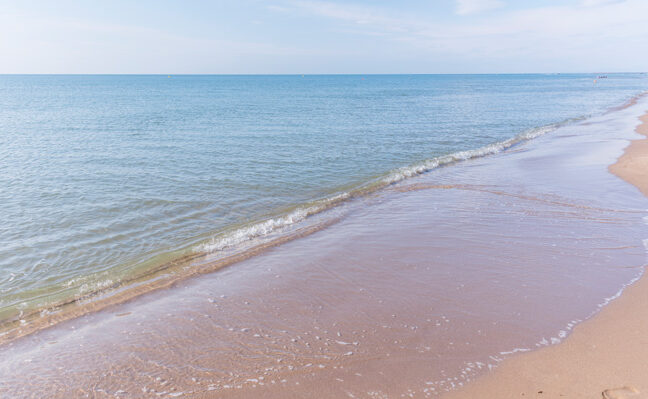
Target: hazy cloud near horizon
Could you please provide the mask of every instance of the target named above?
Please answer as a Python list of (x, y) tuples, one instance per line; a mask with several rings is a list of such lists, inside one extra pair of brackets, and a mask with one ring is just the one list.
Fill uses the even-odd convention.
[(64, 0), (59, 2), (32, 0), (18, 3), (0, 1), (0, 50), (3, 58), (0, 73), (469, 73), (613, 71), (643, 71), (648, 69), (648, 55), (644, 50), (648, 35), (648, 0), (582, 0), (562, 1), (450, 0), (368, 1), (296, 0), (186, 1), (97, 2)]
[(503, 2), (499, 0), (456, 0), (457, 5), (456, 8), (456, 13), (462, 15), (481, 12), (486, 10), (498, 8), (505, 6)]

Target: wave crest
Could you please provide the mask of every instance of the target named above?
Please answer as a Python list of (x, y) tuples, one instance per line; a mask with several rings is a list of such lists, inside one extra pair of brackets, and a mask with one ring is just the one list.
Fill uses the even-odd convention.
[(373, 192), (384, 187), (401, 181), (405, 179), (417, 176), (442, 166), (498, 153), (508, 149), (517, 144), (530, 140), (548, 133), (564, 125), (584, 118), (580, 117), (528, 130), (509, 139), (491, 144), (472, 150), (465, 150), (425, 160), (409, 166), (399, 168), (357, 187), (349, 192), (340, 193), (330, 197), (319, 200), (307, 205), (303, 205), (281, 216), (268, 219), (233, 230), (223, 232), (194, 247), (194, 252), (212, 253), (236, 246), (250, 240), (267, 235), (278, 230), (303, 221), (308, 217), (326, 210), (349, 199)]

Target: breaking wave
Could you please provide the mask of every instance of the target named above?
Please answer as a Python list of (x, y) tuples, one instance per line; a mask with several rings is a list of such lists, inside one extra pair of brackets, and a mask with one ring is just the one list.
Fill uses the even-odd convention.
[(432, 158), (407, 166), (393, 170), (353, 189), (348, 192), (344, 192), (300, 206), (282, 215), (220, 233), (194, 247), (194, 252), (213, 253), (237, 246), (247, 241), (264, 236), (303, 221), (309, 217), (331, 208), (350, 199), (371, 193), (379, 189), (422, 174), (446, 165), (499, 153), (519, 144), (551, 132), (562, 126), (585, 118), (585, 117), (568, 119), (564, 121), (528, 130), (509, 139), (491, 144), (472, 150), (466, 150)]

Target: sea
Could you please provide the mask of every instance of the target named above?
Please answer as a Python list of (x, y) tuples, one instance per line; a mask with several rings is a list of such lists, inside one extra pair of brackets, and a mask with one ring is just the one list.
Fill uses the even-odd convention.
[(564, 126), (609, 112), (648, 90), (648, 75), (640, 73), (605, 74), (577, 74), (444, 75), (0, 75), (0, 333), (21, 328), (44, 315), (54, 314), (67, 304), (87, 304), (159, 276), (185, 272), (192, 266), (184, 259), (247, 252), (269, 235), (279, 236), (356, 199), (369, 196), (392, 185), (436, 169), (505, 151)]

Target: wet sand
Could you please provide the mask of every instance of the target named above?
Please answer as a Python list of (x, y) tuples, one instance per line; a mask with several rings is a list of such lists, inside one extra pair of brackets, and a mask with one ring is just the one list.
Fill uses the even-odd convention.
[[(496, 370), (463, 389), (444, 396), (449, 399), (460, 398), (541, 398), (624, 398), (633, 399), (648, 398), (648, 299), (648, 281), (645, 277), (625, 291), (622, 296), (603, 309), (596, 317), (581, 325), (560, 345), (509, 359)], [(634, 185), (643, 193), (648, 196), (648, 113), (640, 118), (643, 123), (636, 128), (636, 132), (647, 137), (632, 141), (618, 161), (610, 167), (610, 171), (624, 180)]]
[(562, 342), (574, 326), (595, 313), (642, 273), (646, 254), (641, 241), (645, 236), (646, 198), (633, 187), (609, 173), (607, 168), (620, 156), (635, 127), (638, 108), (648, 106), (647, 102), (564, 128), (502, 153), (438, 169), (337, 208), (327, 227), (271, 248), (230, 266), (64, 322), (0, 346), (0, 397), (69, 397), (376, 398), (433, 397), (462, 387), (499, 365), (497, 373), (519, 358), (516, 354)]

